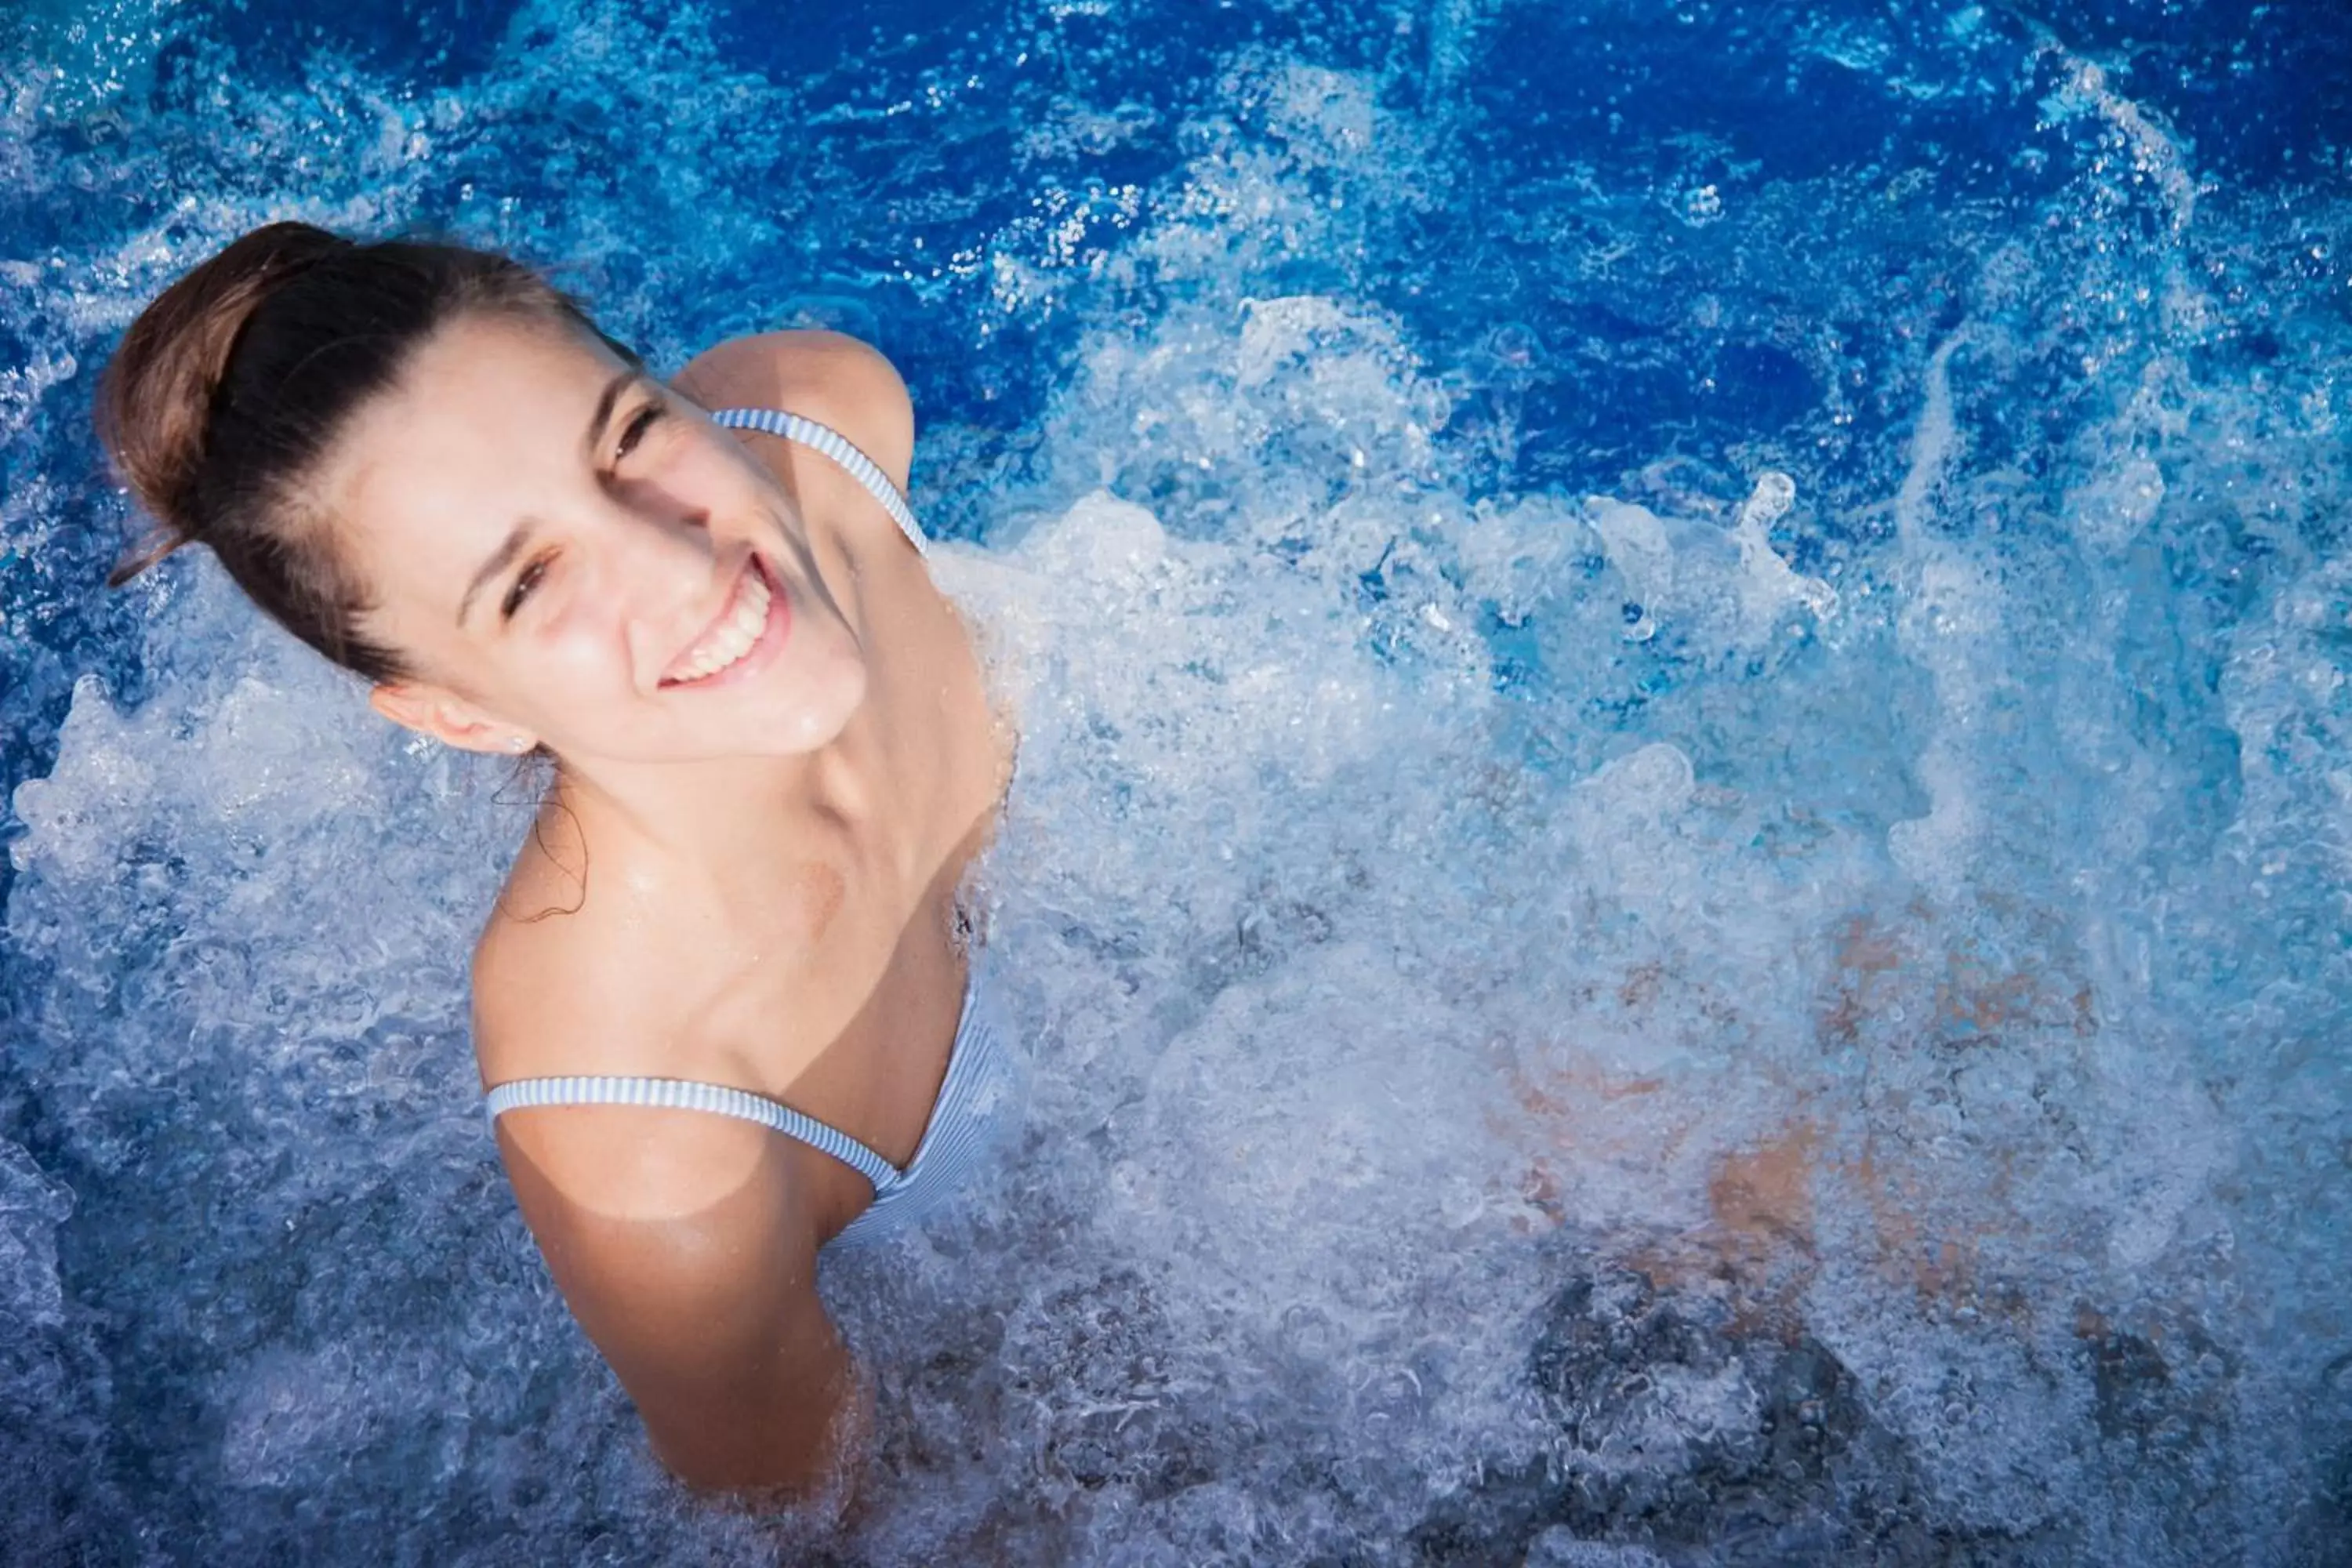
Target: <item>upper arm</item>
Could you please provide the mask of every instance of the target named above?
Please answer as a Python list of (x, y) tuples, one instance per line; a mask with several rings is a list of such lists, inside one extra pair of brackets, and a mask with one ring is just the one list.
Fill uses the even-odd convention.
[[(824, 1484), (845, 1434), (839, 1419), (854, 1387), (849, 1356), (815, 1289), (818, 1224), (787, 1142), (760, 1124), (699, 1111), (629, 1106), (569, 1105), (509, 1110), (495, 1129), (518, 1202), (569, 1305), (638, 1407), (660, 1459), (689, 1485), (729, 1490), (774, 1487), (805, 1493)], [(542, 923), (493, 917), (477, 947), (473, 984), (476, 1041), (487, 1080), (529, 1078), (557, 1070), (593, 1074), (638, 1072), (649, 1041), (683, 1053), (708, 1008), (669, 985), (656, 999), (633, 980), (676, 969), (646, 948), (644, 935), (583, 914)]]
[(672, 382), (673, 388), (707, 408), (752, 406), (792, 412), (832, 426), (866, 454), (903, 492), (908, 487), (914, 439), (913, 407), (903, 382), (887, 358), (860, 341), (836, 332), (812, 330), (774, 331), (731, 340), (698, 354)]
[(568, 1303), (637, 1405), (660, 1459), (689, 1485), (718, 1489), (782, 1489), (802, 1495), (822, 1488), (838, 1459), (839, 1418), (855, 1393), (850, 1359), (815, 1290), (816, 1227), (796, 1195), (773, 1135), (757, 1125), (691, 1111), (635, 1107), (572, 1106), (509, 1113), (499, 1132), (519, 1199)]

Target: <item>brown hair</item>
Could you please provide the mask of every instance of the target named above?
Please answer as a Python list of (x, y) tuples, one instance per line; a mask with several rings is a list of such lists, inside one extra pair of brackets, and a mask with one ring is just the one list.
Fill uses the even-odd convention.
[(523, 265), (505, 256), (454, 245), (400, 240), (360, 244), (310, 225), (284, 222), (252, 230), (173, 283), (134, 321), (105, 374), (98, 399), (98, 431), (121, 478), (159, 526), (114, 567), (109, 585), (119, 585), (190, 541), (206, 544), (257, 605), (327, 658), (373, 682), (404, 673), (394, 650), (360, 634), (367, 592), (336, 549), (328, 516), (301, 491), (355, 412), (394, 382), (413, 353), (436, 329), (464, 312), (483, 311), (554, 320), (601, 337), (580, 305)]

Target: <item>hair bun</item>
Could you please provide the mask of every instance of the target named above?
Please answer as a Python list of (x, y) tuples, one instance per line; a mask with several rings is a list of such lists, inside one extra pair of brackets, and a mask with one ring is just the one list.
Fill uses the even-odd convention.
[(352, 247), (352, 242), (310, 224), (280, 221), (245, 235), (174, 282), (136, 318), (103, 375), (97, 400), (98, 433), (121, 478), (161, 527), (124, 556), (109, 578), (113, 584), (125, 581), (202, 531), (204, 520), (193, 515), (193, 500), (213, 410), (241, 333), (258, 307), (287, 280), (330, 255)]

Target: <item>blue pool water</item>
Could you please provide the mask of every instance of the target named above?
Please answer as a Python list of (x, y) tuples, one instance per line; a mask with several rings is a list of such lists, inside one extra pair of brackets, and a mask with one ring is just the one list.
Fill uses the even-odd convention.
[[(0, 21), (0, 780), (10, 793), (0, 1076), (0, 1538), (9, 1563), (2352, 1563), (2352, 15), (2329, 0), (2270, 4), (1151, 0), (645, 7), (597, 0), (24, 1)], [(710, 1512), (668, 1488), (523, 1234), (473, 1107), (462, 955), (528, 808), (529, 785), (402, 740), (190, 557), (110, 597), (98, 583), (131, 520), (98, 472), (87, 419), (94, 374), (143, 298), (237, 231), (281, 216), (454, 233), (541, 260), (662, 365), (728, 333), (800, 321), (859, 331), (904, 367), (923, 427), (914, 492), (1024, 732), (1019, 786), (981, 882), (1029, 1076), (1025, 1131), (986, 1189), (933, 1233), (825, 1281), (879, 1393), (882, 1484), (846, 1534)]]

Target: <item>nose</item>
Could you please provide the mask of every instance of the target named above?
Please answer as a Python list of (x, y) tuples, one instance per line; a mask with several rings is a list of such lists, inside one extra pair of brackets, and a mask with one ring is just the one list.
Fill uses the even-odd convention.
[(604, 479), (599, 486), (614, 521), (685, 538), (698, 537), (707, 541), (709, 521), (708, 505), (663, 483), (659, 479)]
[(642, 483), (610, 486), (597, 512), (598, 556), (604, 567), (600, 591), (608, 595), (632, 628), (660, 637), (671, 635), (681, 621), (707, 616), (715, 610), (717, 549), (709, 526), (709, 510), (657, 487)]

